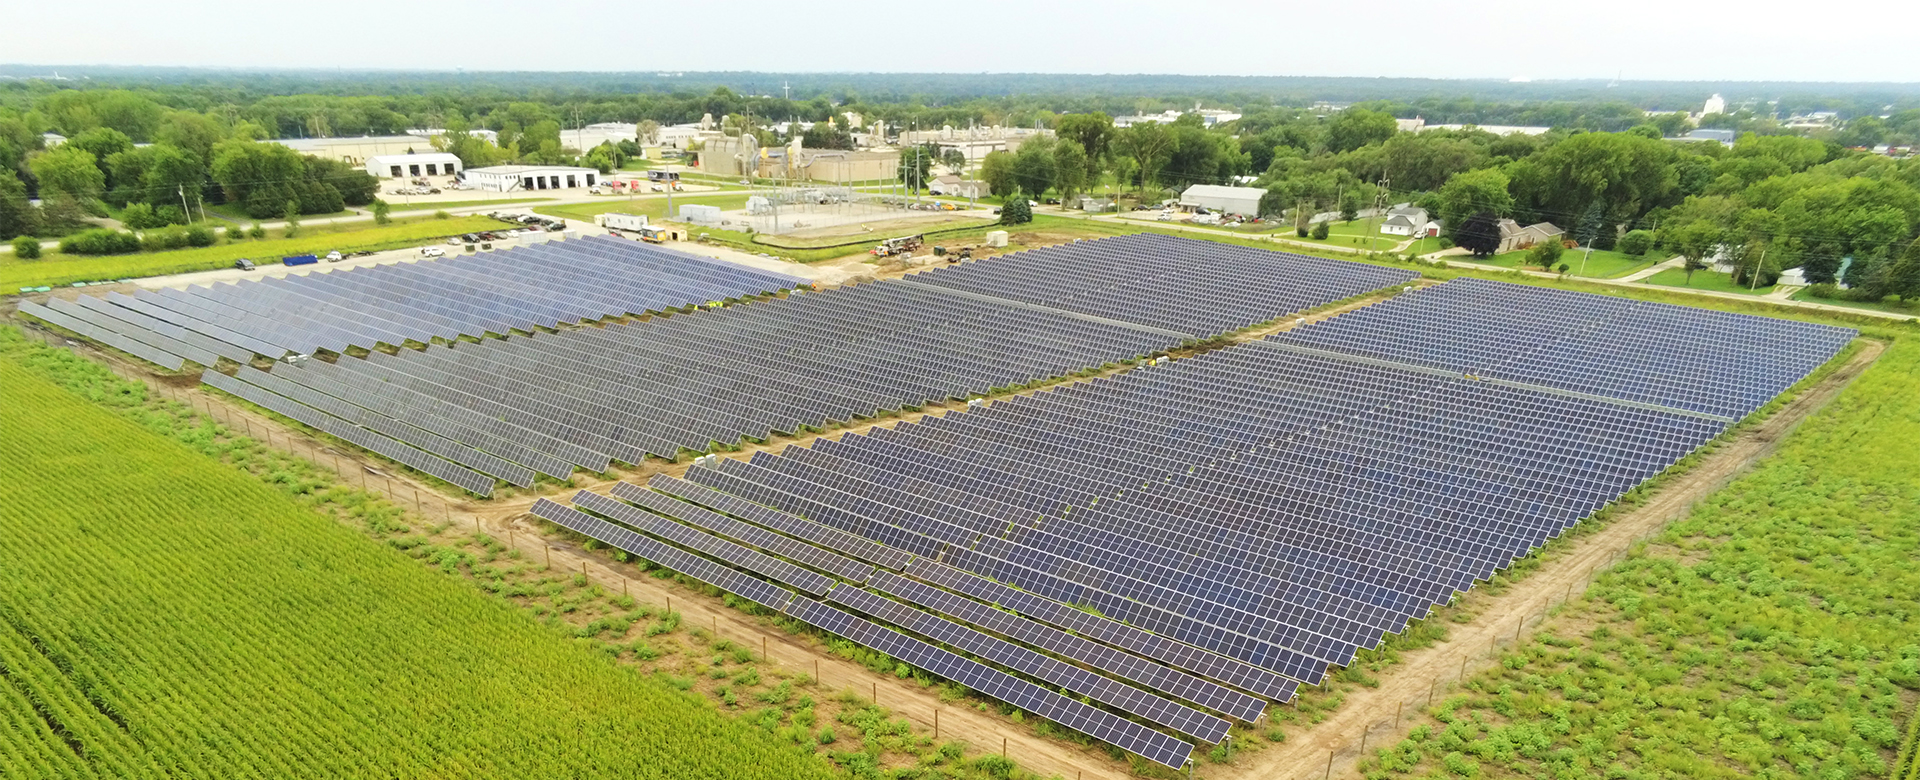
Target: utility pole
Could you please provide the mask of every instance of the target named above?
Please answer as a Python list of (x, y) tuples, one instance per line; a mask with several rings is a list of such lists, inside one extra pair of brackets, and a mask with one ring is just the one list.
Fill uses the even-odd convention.
[(190, 219), (193, 212), (186, 199), (184, 192), (184, 185), (182, 184), (177, 186), (180, 197), (182, 201), (183, 211), (183, 217)]
[(1769, 247), (1764, 246), (1760, 257), (1756, 262), (1750, 283), (1750, 293), (1757, 291), (1757, 281), (1759, 271), (1763, 264), (1765, 256)]
[[(1374, 208), (1375, 216), (1384, 216), (1386, 203), (1390, 195), (1390, 179), (1384, 175), (1378, 182)], [(1377, 232), (1373, 226), (1372, 216), (1368, 219), (1368, 245), (1369, 251), (1373, 251), (1377, 240)]]

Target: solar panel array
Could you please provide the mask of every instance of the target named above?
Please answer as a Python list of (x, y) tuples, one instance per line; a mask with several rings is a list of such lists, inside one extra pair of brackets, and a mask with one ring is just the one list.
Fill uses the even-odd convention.
[(1460, 279), (1275, 336), (1273, 341), (1444, 369), (1478, 377), (1509, 380), (1734, 418), (1749, 414), (1824, 362), (1857, 333), (1850, 329), (1491, 281)]
[(911, 281), (1176, 331), (1196, 338), (1212, 336), (1419, 278), (1413, 271), (1150, 233), (1056, 245), (971, 261), (912, 275)]
[[(1393, 361), (1403, 353), (1369, 348), (1364, 338), (1303, 340), (1328, 355), (1251, 344), (952, 415), (693, 468), (686, 480), (918, 555), (902, 574), (1046, 622), (1070, 604), (1155, 635), (1305, 683), (1319, 683), (1326, 673), (1561, 533), (1719, 434), (1729, 424), (1693, 409), (1755, 409), (1839, 351), (1848, 331), (1664, 306), (1618, 323), (1664, 322), (1671, 332), (1718, 341), (1725, 327), (1769, 335), (1765, 345), (1790, 356), (1756, 371), (1722, 362), (1697, 363), (1701, 392), (1673, 411), (1647, 405), (1645, 392), (1680, 370), (1634, 351), (1587, 349), (1566, 376), (1607, 378), (1595, 383), (1561, 382), (1588, 395), (1571, 395), (1433, 370), (1440, 360)], [(1479, 312), (1455, 307), (1450, 318), (1436, 318), (1434, 306), (1395, 301), (1333, 318), (1322, 330), (1339, 335), (1347, 317), (1385, 333), (1471, 333)], [(1526, 289), (1403, 295), (1446, 301), (1479, 295), (1554, 322), (1640, 308), (1636, 303), (1568, 293), (1529, 297)], [(1739, 397), (1737, 407), (1705, 404), (1716, 392)], [(1260, 688), (1214, 676), (1251, 692)]]
[(136, 300), (140, 314), (246, 351), (269, 357), (412, 343), (519, 332), (621, 315), (676, 311), (713, 301), (738, 299), (807, 285), (803, 279), (635, 242), (600, 237), (564, 241), (437, 260), (376, 265), (178, 289), (141, 291), (132, 296), (107, 296), (107, 301), (123, 307)]

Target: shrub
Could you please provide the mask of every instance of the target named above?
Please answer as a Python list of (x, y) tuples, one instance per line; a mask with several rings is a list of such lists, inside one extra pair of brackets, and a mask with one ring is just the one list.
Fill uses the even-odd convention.
[(127, 254), (141, 251), (141, 240), (134, 233), (104, 229), (92, 229), (71, 235), (61, 240), (60, 249), (63, 253), (83, 255), (98, 255)]
[(40, 242), (35, 238), (25, 235), (14, 238), (13, 243), (16, 258), (24, 260), (32, 260), (40, 258), (42, 254)]
[(1032, 222), (1032, 212), (1027, 200), (1023, 197), (1017, 195), (1009, 199), (1002, 209), (1000, 224), (1007, 225), (1025, 224)]
[(1326, 240), (1330, 234), (1330, 229), (1327, 222), (1323, 221), (1314, 225), (1311, 231), (1311, 238), (1318, 240)]
[(214, 245), (216, 241), (216, 235), (213, 230), (204, 226), (197, 225), (187, 227), (184, 232), (187, 245), (193, 247), (205, 247)]
[(246, 232), (247, 237), (255, 239), (264, 239), (267, 235), (267, 230), (256, 220)]
[(438, 210), (433, 214), (433, 218), (437, 220), (443, 220), (450, 219), (451, 217), (450, 213), (444, 210)]
[(1834, 284), (1816, 284), (1809, 286), (1806, 290), (1807, 295), (1814, 298), (1831, 300), (1840, 297), (1841, 292)]
[(188, 238), (185, 230), (178, 228), (165, 228), (143, 231), (140, 236), (140, 246), (143, 251), (153, 252), (185, 248), (188, 244)]
[(138, 230), (161, 227), (165, 225), (158, 217), (150, 204), (144, 203), (130, 203), (122, 212), (120, 222), (128, 228)]
[(1652, 248), (1654, 241), (1653, 233), (1646, 230), (1635, 230), (1629, 232), (1618, 240), (1616, 247), (1622, 253), (1636, 257), (1644, 255)]

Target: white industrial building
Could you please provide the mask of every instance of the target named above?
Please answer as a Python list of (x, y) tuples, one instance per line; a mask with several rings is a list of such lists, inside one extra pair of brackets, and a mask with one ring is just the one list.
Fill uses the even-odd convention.
[(523, 165), (504, 165), (464, 170), (460, 175), (465, 182), (479, 189), (498, 192), (568, 189), (595, 186), (599, 180), (599, 172), (593, 168), (562, 166)]
[(365, 167), (366, 171), (377, 178), (405, 178), (425, 176), (457, 175), (462, 168), (461, 160), (451, 153), (432, 152), (416, 154), (380, 155), (369, 158)]
[(1186, 189), (1179, 198), (1179, 205), (1190, 210), (1203, 208), (1230, 215), (1257, 216), (1260, 201), (1266, 190), (1252, 187), (1235, 187), (1219, 185), (1195, 184)]

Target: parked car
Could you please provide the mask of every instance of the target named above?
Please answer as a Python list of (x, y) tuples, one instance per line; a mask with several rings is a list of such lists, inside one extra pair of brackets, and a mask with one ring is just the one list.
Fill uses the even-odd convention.
[(251, 271), (256, 270), (256, 266), (250, 259), (244, 258), (239, 258), (234, 263), (234, 267), (240, 270), (247, 271)]
[(342, 253), (337, 250), (329, 252), (325, 257), (326, 262), (338, 262), (343, 259)]
[(445, 250), (438, 246), (429, 246), (421, 248), (420, 255), (427, 258), (437, 258), (446, 256)]

